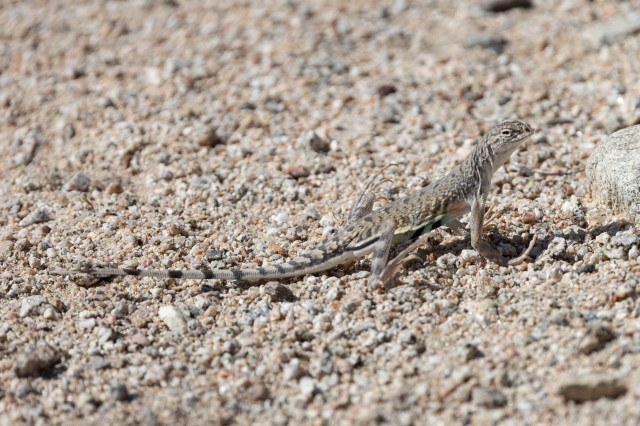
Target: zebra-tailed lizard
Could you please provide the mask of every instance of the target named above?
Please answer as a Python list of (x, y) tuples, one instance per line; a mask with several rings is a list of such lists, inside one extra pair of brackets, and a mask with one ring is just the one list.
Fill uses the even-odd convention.
[[(388, 280), (409, 253), (422, 243), (422, 236), (445, 224), (455, 228), (459, 227), (458, 217), (470, 212), (470, 238), (472, 247), (483, 257), (502, 266), (519, 264), (529, 255), (536, 241), (535, 233), (526, 251), (509, 261), (482, 239), (486, 201), (493, 173), (504, 164), (515, 150), (524, 144), (534, 131), (528, 124), (517, 121), (505, 121), (491, 129), (463, 162), (447, 175), (422, 189), (373, 211), (375, 197), (372, 192), (367, 192), (352, 210), (344, 226), (333, 236), (315, 248), (285, 263), (248, 269), (190, 270), (157, 270), (114, 268), (95, 268), (51, 271), (56, 274), (87, 274), (95, 276), (132, 276), (166, 278), (235, 280), (244, 281), (271, 280), (310, 274), (329, 269), (372, 253), (369, 285), (373, 287)], [(388, 257), (391, 245), (414, 241), (394, 259), (388, 263)]]

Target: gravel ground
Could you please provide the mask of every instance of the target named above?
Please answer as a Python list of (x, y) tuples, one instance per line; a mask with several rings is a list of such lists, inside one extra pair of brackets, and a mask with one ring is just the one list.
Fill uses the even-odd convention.
[[(535, 0), (532, 7), (500, 10), (513, 1), (216, 1), (205, 7), (200, 0), (128, 1), (3, 0), (0, 8), (0, 424), (7, 424), (453, 424), (636, 424), (640, 419), (640, 230), (624, 217), (595, 206), (586, 190), (584, 165), (594, 147), (612, 131), (640, 122), (640, 1)], [(422, 187), (460, 162), (492, 123), (516, 117), (541, 130), (512, 160), (528, 168), (509, 166), (495, 175), (493, 193), (498, 218), (486, 237), (508, 256), (516, 255), (536, 232), (539, 238), (530, 263), (504, 269), (480, 259), (466, 239), (439, 229), (386, 293), (371, 293), (366, 286), (368, 260), (329, 273), (265, 285), (129, 278), (108, 280), (50, 275), (51, 268), (97, 265), (191, 268), (275, 263), (315, 245), (340, 221), (368, 180), (392, 161), (379, 188), (379, 205)]]

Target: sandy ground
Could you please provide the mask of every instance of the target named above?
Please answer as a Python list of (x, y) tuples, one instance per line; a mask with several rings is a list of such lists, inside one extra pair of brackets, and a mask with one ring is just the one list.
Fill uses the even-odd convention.
[[(640, 419), (639, 230), (622, 216), (591, 203), (583, 167), (593, 148), (614, 130), (640, 121), (640, 35), (634, 34), (639, 1), (535, 0), (533, 7), (491, 13), (472, 1), (128, 1), (1, 1), (0, 7), (0, 424), (488, 424), (636, 424)], [(378, 189), (379, 206), (422, 187), (460, 163), (490, 126), (505, 118), (518, 118), (540, 129), (529, 145), (511, 157), (516, 164), (496, 173), (492, 194), (498, 218), (485, 237), (509, 257), (519, 253), (535, 232), (539, 238), (529, 263), (504, 269), (479, 258), (467, 239), (441, 229), (403, 270), (394, 289), (381, 294), (367, 290), (368, 260), (323, 274), (266, 285), (149, 279), (102, 279), (53, 276), (49, 270), (94, 265), (166, 268), (222, 267), (276, 263), (314, 246), (342, 220), (369, 179), (391, 162)]]

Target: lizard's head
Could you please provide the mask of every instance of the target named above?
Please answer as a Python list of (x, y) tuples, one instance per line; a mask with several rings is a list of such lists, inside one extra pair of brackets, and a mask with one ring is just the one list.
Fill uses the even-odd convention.
[(526, 141), (535, 131), (528, 124), (518, 121), (505, 121), (493, 127), (487, 134), (485, 139), (487, 147), (499, 163), (504, 163), (512, 153)]

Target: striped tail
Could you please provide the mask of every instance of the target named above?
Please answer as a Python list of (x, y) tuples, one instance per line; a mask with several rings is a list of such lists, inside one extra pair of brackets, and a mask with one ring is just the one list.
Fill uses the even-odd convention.
[(58, 275), (87, 274), (93, 276), (131, 276), (161, 278), (188, 279), (196, 279), (200, 280), (209, 279), (247, 281), (272, 280), (305, 275), (327, 270), (361, 256), (361, 253), (349, 251), (334, 255), (324, 253), (320, 250), (315, 250), (287, 263), (248, 269), (241, 268), (237, 269), (191, 270), (162, 270), (118, 268), (90, 268), (73, 270), (65, 269), (52, 270), (50, 273)]

